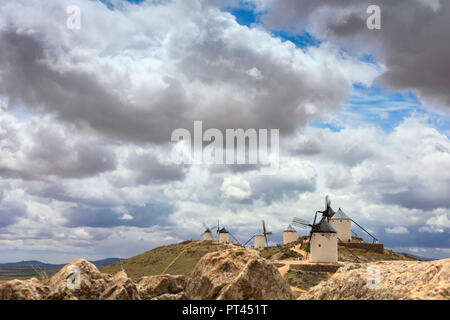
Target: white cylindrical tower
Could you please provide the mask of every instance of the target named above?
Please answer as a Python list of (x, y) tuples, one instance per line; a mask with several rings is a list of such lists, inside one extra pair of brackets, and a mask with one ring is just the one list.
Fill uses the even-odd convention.
[(343, 242), (351, 242), (351, 220), (339, 207), (339, 210), (334, 214), (330, 220), (330, 225), (336, 230), (338, 239), (339, 240)]
[(337, 232), (333, 228), (326, 220), (327, 219), (322, 219), (320, 223), (316, 225), (312, 232), (311, 236), (310, 245), (310, 261), (315, 262), (336, 263), (338, 260), (337, 237)]
[(205, 231), (203, 235), (205, 241), (212, 241), (213, 239), (212, 232), (210, 231)]
[(290, 225), (289, 225), (287, 229), (283, 231), (283, 244), (287, 244), (289, 243), (296, 242), (297, 240), (297, 233), (295, 229)]
[(222, 243), (228, 243), (229, 241), (229, 235), (228, 231), (224, 228), (222, 228), (219, 232), (219, 242)]
[(266, 242), (265, 237), (262, 233), (259, 233), (255, 235), (254, 240), (254, 248), (264, 248), (266, 246)]

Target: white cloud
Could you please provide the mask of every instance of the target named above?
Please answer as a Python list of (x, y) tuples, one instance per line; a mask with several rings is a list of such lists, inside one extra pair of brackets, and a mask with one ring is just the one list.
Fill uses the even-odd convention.
[(386, 232), (392, 234), (408, 234), (409, 232), (407, 228), (402, 226), (397, 226), (395, 227), (389, 227), (385, 229)]

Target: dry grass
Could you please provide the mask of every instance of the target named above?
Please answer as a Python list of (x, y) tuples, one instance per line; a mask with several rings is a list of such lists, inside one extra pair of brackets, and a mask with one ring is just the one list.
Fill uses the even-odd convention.
[[(170, 265), (170, 267), (165, 272), (169, 274), (175, 274), (189, 276), (191, 272), (199, 260), (207, 253), (223, 250), (228, 248), (228, 246), (212, 241), (187, 241), (177, 244), (168, 245), (156, 248), (134, 257), (117, 262), (100, 269), (103, 272), (113, 274), (123, 269), (132, 280), (137, 280), (143, 276), (148, 276), (160, 274)], [(183, 250), (185, 251), (180, 255)], [(179, 257), (174, 261), (177, 256)]]

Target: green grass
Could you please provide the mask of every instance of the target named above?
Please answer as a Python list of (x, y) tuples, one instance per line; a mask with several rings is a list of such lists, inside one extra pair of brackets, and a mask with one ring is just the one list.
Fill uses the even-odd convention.
[(29, 279), (35, 277), (39, 279), (44, 282), (48, 281), (49, 278), (59, 270), (55, 269), (51, 269), (35, 270), (32, 268), (12, 268), (0, 268), (0, 282), (4, 282), (15, 279), (24, 280)]
[(103, 272), (113, 274), (123, 269), (132, 280), (138, 280), (140, 277), (161, 274), (168, 265), (185, 249), (182, 255), (167, 269), (166, 273), (189, 276), (197, 263), (204, 255), (210, 252), (219, 251), (229, 248), (225, 245), (210, 241), (187, 241), (177, 244), (168, 245), (156, 248), (134, 257), (117, 262), (100, 269)]
[(332, 275), (325, 272), (316, 272), (295, 270), (289, 270), (284, 276), (285, 280), (291, 285), (304, 290), (308, 290), (323, 281), (328, 279)]
[(270, 260), (280, 260), (293, 259), (302, 258), (302, 255), (292, 250), (289, 248), (293, 247), (299, 243), (290, 243), (290, 244), (274, 246), (275, 247), (267, 247), (260, 251), (262, 257), (263, 257)]

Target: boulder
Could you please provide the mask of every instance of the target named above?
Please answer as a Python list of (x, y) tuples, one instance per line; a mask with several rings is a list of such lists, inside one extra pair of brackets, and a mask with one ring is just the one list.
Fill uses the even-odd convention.
[(0, 284), (0, 300), (40, 300), (45, 299), (49, 292), (49, 287), (45, 285), (35, 278), (32, 278), (27, 280), (12, 280), (2, 284)]
[(332, 277), (312, 288), (307, 292), (302, 294), (299, 299), (309, 300), (310, 299), (320, 300), (327, 299), (331, 300), (344, 299), (354, 300), (357, 299), (395, 300), (402, 299), (441, 299), (446, 300), (450, 299), (450, 259), (440, 260), (427, 262), (419, 261), (383, 261), (372, 263), (361, 263), (363, 264), (349, 263), (338, 270)]
[(195, 300), (208, 299), (231, 300), (274, 300), (293, 299), (295, 298), (288, 284), (282, 277), (274, 264), (260, 256), (258, 251), (252, 249), (236, 248), (207, 254), (198, 262), (192, 273), (191, 277), (188, 281), (185, 291), (186, 298)]
[(50, 292), (46, 299), (57, 300), (97, 300), (105, 290), (113, 279), (111, 275), (101, 273), (96, 267), (96, 266), (84, 259), (78, 259), (65, 266), (50, 279)]
[(181, 275), (167, 275), (146, 276), (141, 278), (137, 284), (138, 291), (142, 299), (174, 300), (179, 300), (183, 298), (183, 292), (185, 288), (186, 284), (186, 278)]
[(139, 293), (136, 286), (123, 270), (118, 272), (108, 284), (104, 291), (101, 294), (99, 298), (101, 300), (140, 300)]

